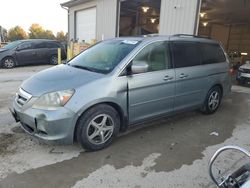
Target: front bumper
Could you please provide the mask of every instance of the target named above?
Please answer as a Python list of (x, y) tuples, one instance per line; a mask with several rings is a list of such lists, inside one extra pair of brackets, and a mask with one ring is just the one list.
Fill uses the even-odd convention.
[(250, 82), (250, 73), (245, 73), (238, 71), (236, 79), (239, 81)]
[(57, 110), (53, 111), (48, 111), (44, 110), (34, 109), (30, 107), (26, 108), (24, 107), (20, 107), (14, 99), (10, 110), (15, 120), (18, 122), (20, 121), (21, 125), (25, 132), (37, 138), (41, 141), (50, 144), (72, 144), (74, 140), (74, 130), (76, 122), (78, 118), (77, 114), (66, 108), (62, 107)]

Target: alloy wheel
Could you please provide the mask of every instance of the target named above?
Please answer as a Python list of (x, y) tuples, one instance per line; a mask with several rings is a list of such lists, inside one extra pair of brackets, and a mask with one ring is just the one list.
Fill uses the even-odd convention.
[(93, 118), (88, 125), (87, 130), (87, 137), (90, 143), (91, 142), (92, 144), (96, 144), (98, 145), (103, 144), (108, 141), (111, 137), (114, 131), (114, 122), (112, 118), (108, 115), (106, 114), (102, 114)]
[(13, 68), (15, 64), (13, 59), (9, 58), (8, 58), (4, 60), (4, 67), (9, 68)]
[(214, 91), (210, 94), (208, 102), (208, 106), (211, 111), (214, 111), (219, 106), (220, 100), (220, 95), (218, 91)]

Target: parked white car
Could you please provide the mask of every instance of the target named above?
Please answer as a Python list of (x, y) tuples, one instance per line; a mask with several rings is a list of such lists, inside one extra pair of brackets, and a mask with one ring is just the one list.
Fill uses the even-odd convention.
[(246, 61), (246, 64), (240, 66), (238, 70), (237, 79), (237, 80), (239, 83), (240, 84), (245, 84), (246, 82), (250, 82), (250, 61)]

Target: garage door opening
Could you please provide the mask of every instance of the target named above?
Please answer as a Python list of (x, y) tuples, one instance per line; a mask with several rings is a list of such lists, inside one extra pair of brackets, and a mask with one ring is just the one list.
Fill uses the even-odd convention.
[(132, 1), (126, 0), (120, 2), (120, 17), (118, 25), (118, 35), (121, 36), (134, 36), (152, 34), (159, 33), (160, 10), (161, 4), (161, 0), (134, 0)]
[(217, 0), (203, 0), (202, 2), (200, 16), (199, 30), (198, 34), (203, 36), (207, 36), (215, 39), (221, 42), (231, 59), (232, 63), (237, 64), (242, 64), (249, 60), (250, 60), (250, 0), (223, 0), (225, 1)]
[(90, 41), (96, 38), (96, 7), (93, 7), (95, 8), (91, 8), (82, 10), (76, 12), (76, 22), (75, 35), (75, 39), (79, 42), (92, 42)]

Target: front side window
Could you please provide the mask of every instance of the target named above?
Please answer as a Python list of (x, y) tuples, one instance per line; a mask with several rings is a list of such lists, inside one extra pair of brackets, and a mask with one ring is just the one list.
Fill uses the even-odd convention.
[(26, 50), (31, 49), (32, 45), (30, 42), (25, 42), (23, 43), (18, 46), (18, 50)]
[(108, 41), (104, 41), (97, 44), (81, 53), (81, 54), (77, 56), (68, 63), (68, 65), (78, 68), (84, 69), (95, 72), (104, 73), (109, 73), (141, 42), (134, 40), (110, 40)]
[(192, 42), (173, 42), (172, 46), (173, 56), (174, 58), (175, 68), (187, 67), (200, 65), (201, 64), (200, 60), (200, 56), (199, 52), (198, 43)]
[(19, 41), (15, 41), (13, 42), (12, 42), (8, 44), (3, 47), (5, 49), (12, 49), (16, 47), (23, 42)]
[(156, 42), (154, 43), (149, 45), (139, 52), (137, 56), (133, 59), (133, 63), (135, 66), (138, 62), (139, 63), (143, 62), (149, 65), (148, 72), (158, 71), (167, 69), (171, 67), (169, 55), (168, 44), (165, 42)]

